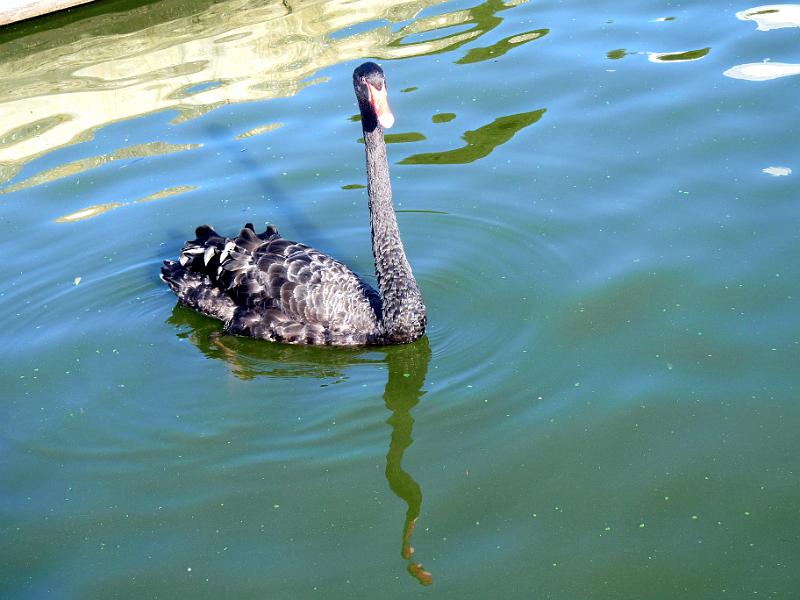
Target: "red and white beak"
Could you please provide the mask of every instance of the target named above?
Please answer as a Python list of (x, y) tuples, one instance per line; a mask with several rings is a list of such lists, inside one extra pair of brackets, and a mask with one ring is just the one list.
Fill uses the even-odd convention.
[(369, 92), (369, 101), (374, 111), (378, 121), (383, 128), (387, 129), (391, 128), (395, 120), (388, 103), (387, 92), (387, 87), (385, 82), (381, 89), (378, 89), (366, 81)]

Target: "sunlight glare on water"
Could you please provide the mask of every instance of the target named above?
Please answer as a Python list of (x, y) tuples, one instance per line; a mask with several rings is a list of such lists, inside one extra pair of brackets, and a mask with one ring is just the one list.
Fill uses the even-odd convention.
[[(658, 4), (634, 7), (611, 2), (397, 1), (108, 0), (0, 29), (0, 291), (2, 366), (0, 598), (308, 598), (695, 598), (794, 597), (797, 589), (798, 504), (800, 297), (797, 160), (798, 5)], [(179, 306), (157, 272), (203, 222), (231, 236), (246, 222), (277, 224), (283, 236), (312, 245), (343, 261), (374, 284), (362, 135), (352, 84), (352, 69), (368, 58), (384, 66), (395, 123), (386, 140), (402, 240), (428, 306), (428, 336), (407, 346), (340, 349), (281, 345), (223, 335), (220, 323)]]

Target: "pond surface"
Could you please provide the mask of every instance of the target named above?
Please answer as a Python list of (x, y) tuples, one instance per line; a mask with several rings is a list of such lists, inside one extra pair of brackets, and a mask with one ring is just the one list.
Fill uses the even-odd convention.
[[(800, 6), (679, 3), (436, 1), (383, 2), (127, 1), (110, 0), (0, 30), (0, 297), (2, 364), (0, 597), (25, 598), (797, 598), (800, 555), (800, 259), (800, 110)], [(368, 57), (384, 64), (397, 123), (388, 138), (394, 192), (405, 246), (429, 308), (429, 335), (410, 346), (366, 349), (299, 348), (224, 336), (219, 323), (178, 306), (157, 272), (202, 222), (233, 234), (247, 221), (277, 223), (283, 235), (323, 249), (369, 277), (372, 272), (361, 134), (351, 83), (352, 69)]]

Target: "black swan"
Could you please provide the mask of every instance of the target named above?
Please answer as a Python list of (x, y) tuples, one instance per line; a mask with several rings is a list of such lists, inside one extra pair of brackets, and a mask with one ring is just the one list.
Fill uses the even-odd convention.
[(360, 110), (365, 143), (370, 221), (378, 292), (342, 263), (311, 247), (281, 238), (276, 228), (270, 225), (259, 235), (248, 222), (236, 238), (224, 238), (207, 225), (196, 228), (196, 239), (185, 242), (178, 261), (165, 261), (160, 275), (184, 305), (221, 320), (227, 333), (286, 343), (351, 346), (409, 343), (423, 336), (426, 324), (426, 311), (421, 294), (404, 251), (394, 210), (383, 130), (393, 124), (394, 118), (388, 106), (386, 81), (382, 70), (376, 63), (366, 62), (354, 70), (353, 83)]

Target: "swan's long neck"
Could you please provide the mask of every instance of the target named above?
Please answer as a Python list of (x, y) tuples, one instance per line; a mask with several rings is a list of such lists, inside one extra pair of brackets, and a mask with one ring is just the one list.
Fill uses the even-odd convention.
[(394, 210), (383, 129), (378, 123), (370, 131), (364, 131), (366, 154), (368, 192), (373, 252), (375, 260), (377, 281), (382, 301), (382, 318), (386, 337), (388, 342), (410, 342), (420, 337), (425, 332), (426, 312), (422, 297), (404, 251)]

